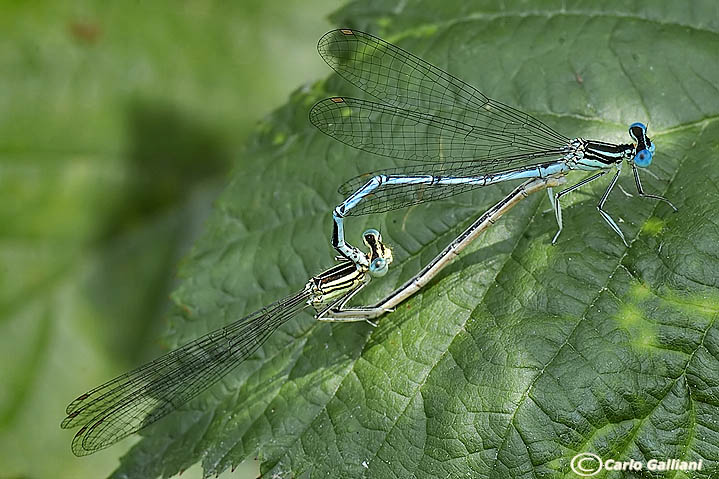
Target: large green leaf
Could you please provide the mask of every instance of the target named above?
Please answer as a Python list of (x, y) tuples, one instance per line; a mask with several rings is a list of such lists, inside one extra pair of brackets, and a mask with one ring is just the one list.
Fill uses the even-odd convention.
[[(607, 205), (631, 243), (628, 249), (601, 220), (594, 207), (607, 182), (586, 188), (565, 202), (565, 229), (556, 247), (549, 244), (556, 227), (543, 194), (524, 201), (429, 287), (372, 328), (365, 324), (319, 324), (307, 314), (286, 325), (250, 360), (203, 397), (142, 433), (147, 436), (126, 455), (115, 477), (169, 476), (200, 460), (208, 476), (258, 454), (267, 477), (573, 477), (569, 461), (578, 452), (592, 452), (606, 458), (703, 460), (704, 469), (691, 477), (710, 477), (719, 464), (719, 231), (717, 223), (719, 171), (713, 167), (719, 135), (717, 81), (719, 70), (719, 27), (715, 2), (631, 4), (606, 1), (600, 10), (582, 2), (536, 2), (508, 8), (504, 2), (402, 2), (395, 6), (378, 1), (353, 3), (335, 16), (336, 23), (377, 33), (475, 85), (493, 97), (534, 113), (565, 134), (621, 142), (631, 121), (647, 122), (658, 151), (649, 175), (644, 175), (645, 189), (669, 197), (680, 209), (675, 215), (666, 205), (615, 191)], [(306, 114), (313, 102), (330, 94), (357, 94), (349, 85), (334, 78), (296, 94), (255, 135), (182, 272), (185, 281), (175, 293), (174, 344), (185, 342), (301, 287), (309, 276), (331, 263), (329, 211), (340, 200), (334, 188), (355, 174), (392, 163), (354, 151), (323, 136), (309, 125)], [(396, 252), (397, 262), (370, 294), (379, 295), (404, 281), (454, 236), (471, 218), (507, 193), (509, 186), (486, 189), (448, 201), (372, 217), (350, 218), (348, 237), (355, 240), (365, 226), (379, 227)], [(633, 179), (626, 173), (619, 182), (624, 192), (633, 192)], [(630, 473), (601, 474), (597, 477), (623, 477)], [(660, 477), (690, 477), (672, 471)]]

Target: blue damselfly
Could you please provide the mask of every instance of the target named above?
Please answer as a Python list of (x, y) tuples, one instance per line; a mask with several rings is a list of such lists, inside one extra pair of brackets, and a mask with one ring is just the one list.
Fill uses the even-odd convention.
[(400, 48), (369, 34), (349, 29), (338, 29), (324, 35), (317, 44), (320, 55), (338, 74), (383, 103), (348, 97), (333, 97), (318, 102), (310, 111), (310, 121), (326, 134), (351, 146), (376, 154), (418, 162), (404, 167), (383, 170), (353, 178), (339, 188), (345, 199), (333, 212), (334, 224), (332, 243), (340, 254), (358, 263), (368, 264), (363, 252), (345, 242), (343, 218), (350, 215), (376, 213), (448, 197), (475, 188), (510, 180), (562, 176), (573, 170), (600, 171), (595, 174), (557, 193), (548, 188), (550, 200), (558, 225), (558, 230), (551, 243), (555, 243), (563, 227), (560, 200), (562, 196), (603, 176), (613, 169), (615, 173), (597, 206), (600, 214), (626, 245), (623, 233), (612, 217), (604, 209), (604, 205), (619, 176), (624, 160), (631, 165), (639, 196), (661, 200), (677, 210), (668, 199), (644, 192), (637, 167), (646, 168), (651, 164), (655, 148), (642, 123), (633, 123), (628, 131), (634, 143), (620, 144), (566, 137), (528, 114), (489, 98), (472, 86)]

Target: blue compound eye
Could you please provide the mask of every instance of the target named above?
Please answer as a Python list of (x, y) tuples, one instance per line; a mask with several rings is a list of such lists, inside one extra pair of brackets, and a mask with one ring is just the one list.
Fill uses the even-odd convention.
[(647, 127), (643, 124), (639, 122), (636, 122), (630, 125), (630, 129), (635, 127), (639, 127), (640, 128), (645, 132), (646, 132)]
[(387, 261), (383, 258), (376, 258), (371, 262), (369, 270), (371, 275), (376, 277), (380, 277), (385, 275), (388, 271), (388, 267), (389, 265)]
[(650, 165), (653, 157), (652, 151), (648, 149), (644, 149), (636, 153), (634, 158), (634, 162), (637, 166), (642, 167), (646, 167)]

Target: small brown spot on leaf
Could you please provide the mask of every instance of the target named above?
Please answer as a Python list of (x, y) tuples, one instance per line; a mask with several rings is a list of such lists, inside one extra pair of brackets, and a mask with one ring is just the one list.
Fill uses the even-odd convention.
[(90, 22), (80, 22), (76, 21), (69, 24), (69, 31), (71, 35), (78, 43), (91, 44), (96, 43), (101, 35), (102, 31), (98, 24)]

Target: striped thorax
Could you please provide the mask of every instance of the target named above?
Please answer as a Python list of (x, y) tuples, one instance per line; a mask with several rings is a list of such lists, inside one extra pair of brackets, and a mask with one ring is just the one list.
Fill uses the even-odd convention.
[(375, 276), (380, 276), (386, 273), (389, 265), (393, 259), (392, 252), (388, 245), (383, 243), (380, 234), (377, 230), (369, 229), (363, 235), (363, 240), (369, 250), (366, 255), (369, 264), (365, 265), (345, 259), (333, 267), (310, 279), (304, 289), (311, 294), (306, 303), (313, 306), (324, 304), (345, 294), (349, 291), (368, 281), (370, 272)]

